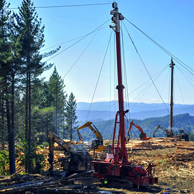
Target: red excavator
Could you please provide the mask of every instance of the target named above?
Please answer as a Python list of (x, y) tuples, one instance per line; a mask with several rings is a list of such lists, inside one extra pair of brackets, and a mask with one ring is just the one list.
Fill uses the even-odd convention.
[(130, 125), (128, 131), (128, 135), (129, 137), (129, 133), (132, 128), (133, 125), (137, 128), (140, 132), (139, 138), (142, 140), (147, 140), (152, 139), (147, 137), (146, 138), (146, 133), (144, 133), (142, 128), (138, 125), (134, 123), (133, 123), (133, 119), (130, 123)]
[[(119, 182), (126, 185), (144, 186), (149, 186), (153, 184), (158, 184), (158, 177), (153, 177), (152, 172), (152, 166), (156, 166), (151, 163), (148, 164), (147, 169), (144, 169), (142, 165), (137, 166), (133, 165), (131, 161), (129, 161), (126, 147), (125, 130), (125, 114), (130, 110), (124, 110), (124, 103), (123, 92), (124, 86), (122, 83), (122, 75), (121, 60), (120, 37), (120, 20), (124, 20), (124, 16), (118, 12), (118, 7), (116, 2), (112, 2), (113, 9), (109, 14), (113, 15), (112, 20), (115, 25), (110, 27), (115, 31), (116, 35), (116, 43), (117, 63), (117, 67), (118, 83), (117, 87), (118, 93), (118, 105), (119, 109), (116, 114), (114, 127), (112, 147), (112, 153), (107, 153), (107, 158), (103, 161), (99, 161), (95, 160), (91, 162), (91, 164), (94, 170), (94, 176), (98, 178), (99, 180), (104, 181), (104, 184), (108, 184), (108, 182)], [(116, 144), (115, 144), (116, 129), (118, 129), (118, 140)]]

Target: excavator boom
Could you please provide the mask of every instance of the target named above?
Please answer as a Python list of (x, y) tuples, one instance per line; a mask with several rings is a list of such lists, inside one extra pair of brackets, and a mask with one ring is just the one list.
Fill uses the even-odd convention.
[(95, 135), (97, 139), (98, 140), (94, 140), (92, 143), (92, 148), (93, 152), (94, 150), (99, 152), (104, 151), (108, 150), (107, 149), (107, 146), (104, 146), (103, 143), (103, 138), (102, 136), (94, 124), (91, 123), (93, 122), (88, 121), (88, 122), (78, 128), (77, 131), (80, 142), (84, 139), (83, 138), (79, 131), (79, 130), (84, 128), (89, 127), (91, 130)]
[(177, 135), (174, 134), (169, 131), (166, 129), (165, 129), (159, 125), (158, 125), (153, 134), (153, 137), (155, 137), (155, 134), (159, 128), (166, 132), (166, 136), (169, 137), (171, 137), (171, 134), (173, 134), (174, 139), (175, 138), (177, 138), (178, 141), (185, 140), (185, 141), (189, 141), (189, 137), (187, 133), (186, 134), (185, 130), (181, 129), (183, 130), (179, 130), (179, 134)]
[(71, 148), (70, 144), (66, 142), (54, 133), (55, 132), (50, 132), (49, 137), (49, 144), (53, 143), (54, 142), (55, 142), (59, 145), (67, 152), (68, 152), (72, 149)]
[(166, 136), (169, 137), (170, 137), (170, 131), (169, 131), (166, 129), (165, 129), (159, 125), (158, 125), (153, 134), (153, 137), (155, 137), (155, 134), (156, 132), (159, 128), (166, 132)]
[(133, 125), (137, 128), (138, 128), (138, 130), (142, 133), (143, 133), (143, 129), (138, 125), (133, 122), (133, 119), (130, 123), (130, 125), (128, 131), (128, 133), (131, 129)]
[(141, 140), (147, 140), (151, 139), (146, 137), (146, 133), (144, 133), (142, 128), (138, 125), (133, 122), (133, 119), (130, 123), (130, 125), (128, 131), (128, 135), (129, 137), (129, 132), (131, 129), (133, 125), (140, 131), (140, 136), (139, 136)]
[(93, 122), (89, 122), (88, 120), (88, 122), (78, 128), (77, 130), (79, 138), (82, 142), (83, 138), (79, 132), (79, 130), (84, 128), (89, 127), (96, 136), (97, 139), (103, 141), (103, 139), (100, 133), (97, 128), (96, 128), (94, 124), (91, 123)]

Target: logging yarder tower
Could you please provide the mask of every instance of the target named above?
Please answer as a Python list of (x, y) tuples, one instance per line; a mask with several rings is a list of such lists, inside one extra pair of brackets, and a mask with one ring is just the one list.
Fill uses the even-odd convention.
[[(119, 12), (118, 7), (116, 2), (112, 3), (113, 10), (111, 10), (110, 14), (113, 15), (112, 20), (115, 25), (110, 27), (115, 31), (116, 35), (116, 44), (117, 64), (117, 68), (118, 84), (116, 88), (118, 91), (118, 105), (119, 109), (116, 114), (114, 128), (112, 148), (112, 157), (108, 157), (103, 161), (92, 161), (92, 165), (94, 169), (94, 176), (102, 180), (104, 179), (109, 180), (120, 180), (132, 183), (137, 186), (148, 186), (153, 184), (157, 184), (159, 178), (154, 178), (152, 175), (152, 168), (154, 165), (150, 163), (147, 169), (145, 169), (141, 166), (133, 166), (131, 162), (128, 159), (128, 155), (125, 144), (125, 122), (124, 117), (128, 110), (124, 110), (124, 106), (123, 93), (124, 86), (122, 82), (122, 73), (121, 60), (120, 37), (120, 20), (124, 20), (124, 16)], [(117, 125), (119, 129), (117, 145), (114, 144)]]

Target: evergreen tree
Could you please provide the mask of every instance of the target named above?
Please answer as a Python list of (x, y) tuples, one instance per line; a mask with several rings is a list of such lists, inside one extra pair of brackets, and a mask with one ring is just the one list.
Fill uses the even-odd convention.
[(66, 100), (67, 96), (65, 91), (64, 90), (64, 86), (65, 88), (64, 82), (61, 77), (58, 73), (56, 69), (56, 67), (54, 67), (54, 70), (50, 78), (48, 83), (49, 85), (48, 91), (51, 95), (52, 93), (52, 98), (53, 100), (52, 105), (55, 109), (55, 121), (52, 122), (55, 123), (55, 132), (58, 136), (61, 131), (63, 127), (64, 113), (64, 108), (66, 104)]
[(52, 118), (53, 118), (54, 108), (52, 104), (53, 99), (54, 100), (51, 93), (49, 92), (48, 91), (48, 82), (43, 82), (39, 80), (38, 82), (38, 79), (35, 85), (34, 84), (35, 88), (33, 90), (32, 97), (34, 106), (33, 104), (33, 132), (32, 134), (34, 138), (35, 136), (34, 140), (38, 140), (38, 143), (41, 143), (45, 141), (46, 140), (47, 142), (48, 133), (52, 130), (53, 132), (54, 128), (54, 127), (51, 121), (53, 121)]
[(41, 114), (43, 115), (45, 124), (44, 127), (45, 127), (44, 132), (45, 130), (46, 137), (48, 137), (49, 133), (50, 132), (55, 130), (55, 126), (53, 124), (53, 118), (55, 111), (55, 109), (53, 103), (54, 99), (53, 95), (54, 96), (49, 89), (49, 84), (48, 82), (44, 82), (43, 89), (44, 87), (43, 94), (43, 95), (45, 99), (44, 98), (44, 103), (42, 103), (42, 105)]
[[(11, 31), (12, 28), (10, 20), (11, 13), (12, 12), (8, 11), (9, 4), (7, 4), (5, 0), (0, 0), (0, 74), (2, 87), (1, 91), (2, 117), (2, 122), (4, 123), (5, 117), (4, 113), (6, 112), (7, 126), (8, 133), (9, 151), (9, 156), (10, 174), (16, 173), (15, 172), (15, 156), (14, 135), (14, 131), (15, 129), (14, 122), (14, 79), (17, 67), (16, 62), (17, 51), (15, 47), (18, 43), (14, 42), (13, 35)], [(4, 125), (3, 126), (3, 131), (4, 129)], [(4, 134), (3, 132), (2, 135)]]
[(28, 164), (26, 164), (26, 170), (30, 172), (31, 138), (32, 128), (31, 124), (32, 116), (32, 107), (31, 98), (33, 82), (37, 77), (43, 73), (43, 71), (47, 70), (52, 67), (52, 64), (47, 64), (41, 61), (43, 57), (47, 57), (55, 53), (59, 49), (44, 54), (40, 54), (40, 50), (44, 45), (44, 26), (42, 26), (42, 22), (39, 18), (34, 6), (31, 0), (23, 0), (22, 4), (19, 8), (19, 13), (14, 15), (16, 22), (14, 26), (18, 35), (20, 35), (20, 39), (19, 42), (22, 48), (20, 52), (20, 55), (23, 61), (23, 65), (22, 66), (24, 74), (25, 72), (25, 77), (23, 81), (23, 85), (25, 86), (24, 96), (26, 101), (25, 106), (25, 119), (26, 125), (25, 123), (26, 128), (25, 133), (26, 140), (28, 141), (28, 159), (27, 157)]
[(71, 93), (68, 99), (66, 109), (66, 122), (69, 135), (70, 140), (73, 140), (74, 138), (74, 133), (75, 131), (78, 127), (77, 123), (79, 123), (75, 120), (77, 120), (76, 110), (77, 106), (76, 99), (75, 101), (75, 96)]

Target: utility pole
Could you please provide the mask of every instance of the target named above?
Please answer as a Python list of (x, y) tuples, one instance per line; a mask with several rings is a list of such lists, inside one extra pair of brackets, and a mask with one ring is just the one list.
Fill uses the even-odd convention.
[(173, 129), (172, 131), (173, 125), (173, 103), (174, 105), (173, 100), (173, 75), (174, 65), (175, 65), (173, 61), (173, 58), (171, 58), (171, 64), (169, 65), (171, 69), (171, 90), (170, 105), (170, 137), (173, 137)]

